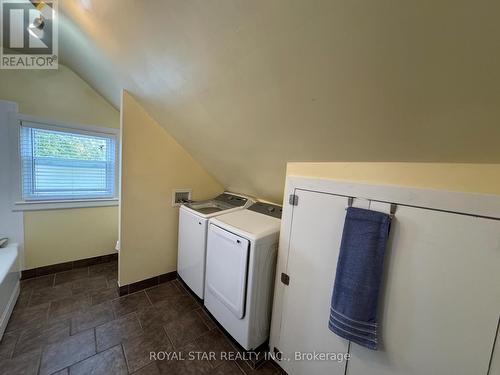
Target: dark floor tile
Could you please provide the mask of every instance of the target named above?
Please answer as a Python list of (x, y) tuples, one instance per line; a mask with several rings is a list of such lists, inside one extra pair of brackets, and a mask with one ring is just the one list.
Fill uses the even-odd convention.
[(198, 303), (189, 295), (180, 294), (172, 297), (168, 299), (162, 300), (154, 304), (156, 308), (164, 312), (164, 318), (167, 322), (175, 319), (180, 316), (190, 311), (198, 309), (199, 307)]
[(112, 300), (119, 297), (117, 288), (111, 285), (110, 286), (109, 288), (96, 291), (92, 291), (89, 293), (91, 298), (91, 305), (94, 305), (99, 304), (103, 302)]
[(128, 374), (126, 363), (121, 346), (118, 345), (91, 357), (70, 367), (70, 371), (71, 375), (86, 375), (90, 374), (95, 375), (115, 375)]
[(54, 375), (69, 375), (69, 371), (67, 367), (66, 369), (64, 369), (55, 373), (51, 374)]
[(41, 349), (47, 345), (68, 338), (70, 333), (68, 321), (49, 323), (44, 330), (27, 330), (22, 333), (21, 334), (17, 342), (13, 355), (14, 357), (32, 351)]
[(91, 277), (78, 280), (73, 282), (71, 286), (71, 289), (74, 294), (88, 293), (101, 290), (108, 289), (108, 282), (105, 276), (98, 276), (96, 277)]
[(189, 292), (182, 282), (178, 279), (176, 279), (171, 282), (184, 294), (188, 294)]
[(112, 289), (117, 291), (118, 292), (120, 288), (118, 285), (118, 279), (116, 278), (112, 279), (108, 279), (109, 290), (110, 289)]
[(121, 297), (112, 301), (113, 307), (115, 312), (117, 316), (122, 316), (146, 307), (151, 305), (149, 300), (144, 291), (139, 292)]
[(94, 330), (88, 330), (53, 344), (49, 345), (43, 350), (40, 371), (40, 375), (51, 374), (54, 372), (61, 370), (93, 355), (96, 353), (95, 348)]
[(209, 374), (212, 372), (213, 368), (208, 360), (201, 358), (196, 358), (192, 359), (189, 357), (189, 353), (197, 352), (198, 349), (191, 343), (184, 347), (182, 353), (184, 360), (158, 360), (156, 363), (159, 369), (161, 374), (185, 375), (189, 374), (196, 375), (200, 375)]
[(150, 364), (133, 373), (133, 375), (160, 375), (160, 372), (156, 363), (154, 362)]
[(67, 298), (72, 296), (72, 292), (70, 288), (66, 285), (61, 285), (54, 287), (50, 287), (34, 290), (31, 297), (29, 304), (31, 306), (33, 306), (48, 302), (54, 301), (60, 299)]
[(234, 361), (225, 361), (214, 370), (211, 374), (214, 375), (242, 375), (243, 373)]
[(238, 364), (241, 369), (242, 369), (244, 374), (249, 375), (276, 375), (281, 374), (280, 370), (270, 361), (267, 361), (257, 368), (255, 369), (250, 366), (245, 362), (242, 360), (237, 360)]
[(40, 352), (38, 351), (24, 354), (15, 358), (11, 359), (0, 360), (0, 371), (2, 371), (2, 374), (15, 375), (37, 375), (40, 359)]
[(109, 272), (105, 274), (105, 275), (107, 279), (111, 286), (112, 281), (113, 283), (114, 281), (114, 285), (117, 285), (118, 273), (117, 269), (116, 271)]
[(199, 307), (192, 299), (192, 298), (186, 295), (178, 295), (167, 300), (163, 300), (151, 306), (138, 310), (136, 313), (141, 323), (142, 328), (146, 330), (155, 328), (160, 329), (166, 324)]
[(90, 307), (86, 310), (80, 312), (76, 312), (71, 319), (71, 335), (89, 329), (113, 320), (114, 318), (114, 314), (110, 302), (104, 302), (104, 303)]
[(19, 334), (19, 337), (23, 336), (24, 337), (30, 337), (34, 338), (44, 333), (45, 331), (54, 329), (60, 329), (70, 327), (70, 320), (66, 318), (60, 318), (62, 319), (57, 319), (37, 320), (13, 332)]
[(167, 282), (155, 287), (148, 289), (146, 292), (150, 299), (153, 304), (162, 300), (168, 299), (182, 294), (182, 292), (177, 288), (173, 282)]
[(73, 270), (57, 273), (55, 276), (55, 280), (54, 285), (58, 285), (78, 280), (89, 277), (89, 270), (88, 266), (83, 268), (73, 269)]
[[(221, 351), (236, 351), (223, 335), (209, 315), (200, 309), (199, 303), (187, 292), (178, 280), (171, 281), (156, 287), (118, 299), (115, 284), (111, 285), (109, 280), (117, 274), (116, 262), (89, 266), (87, 275), (83, 272), (65, 272), (53, 288), (54, 275), (23, 281), (21, 293), (6, 334), (0, 345), (0, 374), (5, 369), (8, 374), (36, 373), (40, 363), (40, 352), (43, 359), (40, 374), (58, 372), (53, 375), (126, 373), (127, 369), (139, 375), (178, 374), (277, 374), (281, 372), (270, 362), (255, 370), (245, 361), (229, 362), (220, 357)], [(150, 351), (173, 351), (172, 343), (187, 356), (189, 351), (215, 352), (218, 358), (215, 362), (204, 359), (189, 359), (184, 361), (168, 360), (150, 363)], [(25, 307), (30, 298), (39, 305)], [(115, 314), (128, 314), (114, 320)], [(94, 356), (96, 347), (100, 353)]]
[(118, 264), (115, 260), (115, 262), (111, 262), (103, 263), (91, 266), (90, 265), (89, 271), (91, 276), (105, 275), (108, 274), (117, 272), (118, 268)]
[(209, 331), (208, 327), (206, 325), (202, 320), (197, 311), (191, 311), (182, 315), (176, 319), (166, 324), (165, 327), (167, 333), (175, 348), (178, 349), (196, 338)]
[(138, 310), (136, 313), (141, 325), (144, 330), (163, 329), (163, 326), (171, 320), (170, 313), (152, 306), (149, 306), (145, 308)]
[(210, 329), (215, 329), (217, 326), (215, 322), (213, 320), (203, 309), (198, 309), (200, 310), (196, 310), (199, 315), (203, 321), (207, 326)]
[(38, 289), (53, 286), (54, 282), (54, 276), (53, 274), (51, 275), (44, 276), (23, 280), (21, 282), (21, 289)]
[(181, 292), (183, 294), (185, 294), (191, 296), (196, 303), (201, 307), (203, 306), (203, 300), (199, 299), (180, 279), (176, 279), (172, 281)]
[(252, 351), (252, 356), (247, 356), (249, 355), (244, 356), (245, 360), (240, 360), (244, 352), (240, 346), (233, 341), (228, 338), (228, 342), (233, 346), (233, 350), (235, 354), (240, 356), (240, 358), (236, 359), (236, 363), (244, 362), (248, 364), (252, 369), (262, 366), (267, 360), (266, 360), (268, 352), (264, 348), (260, 348), (257, 350)]
[(21, 288), (20, 293), (15, 305), (14, 309), (24, 308), (29, 306), (29, 301), (30, 303), (31, 296), (33, 293), (33, 289), (27, 289)]
[(35, 324), (38, 324), (47, 320), (49, 307), (49, 303), (45, 303), (36, 306), (17, 309), (14, 309), (9, 321), (6, 331), (13, 331), (22, 328), (24, 329)]
[(142, 329), (136, 316), (134, 313), (128, 315), (101, 325), (95, 328), (97, 343), (97, 351), (99, 352), (121, 343), (122, 341), (139, 335), (143, 333)]
[(11, 358), (14, 351), (15, 346), (20, 335), (20, 333), (16, 332), (14, 333), (5, 333), (3, 336), (2, 340), (0, 342), (0, 359), (7, 359)]
[(49, 318), (53, 319), (61, 317), (66, 317), (71, 314), (81, 310), (86, 309), (90, 306), (90, 297), (86, 296), (74, 296), (57, 300), (50, 302)]
[(216, 359), (211, 361), (214, 366), (218, 366), (222, 363), (224, 358), (221, 354), (223, 351), (224, 353), (231, 352), (235, 352), (235, 350), (229, 342), (219, 330), (215, 329), (201, 336), (194, 341), (194, 344), (198, 350), (205, 352), (214, 352)]
[(161, 309), (157, 309), (155, 306), (147, 306), (147, 307), (139, 310), (135, 312), (136, 316), (137, 316), (143, 329), (149, 330), (153, 328), (157, 328), (158, 329), (162, 328), (166, 321), (163, 321), (163, 312)]
[(151, 364), (150, 352), (169, 351), (173, 348), (172, 347), (164, 331), (162, 330), (147, 331), (140, 335), (123, 341), (123, 347), (130, 372), (133, 372), (147, 365)]

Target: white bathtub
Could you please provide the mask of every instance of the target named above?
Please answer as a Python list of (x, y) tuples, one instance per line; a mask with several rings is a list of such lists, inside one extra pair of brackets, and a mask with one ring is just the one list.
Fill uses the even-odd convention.
[(18, 247), (17, 244), (10, 244), (4, 248), (0, 248), (0, 340), (2, 337), (13, 309), (19, 295), (20, 287), (20, 273)]

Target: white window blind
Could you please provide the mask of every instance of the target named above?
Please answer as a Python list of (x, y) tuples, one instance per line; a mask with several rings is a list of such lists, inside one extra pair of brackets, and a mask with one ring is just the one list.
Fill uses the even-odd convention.
[(24, 201), (37, 200), (47, 201), (55, 200), (105, 198), (115, 198), (116, 154), (116, 140), (114, 136), (109, 134), (89, 134), (75, 130), (46, 129), (33, 123), (22, 122), (20, 129), (20, 144), (22, 191), (22, 197)]

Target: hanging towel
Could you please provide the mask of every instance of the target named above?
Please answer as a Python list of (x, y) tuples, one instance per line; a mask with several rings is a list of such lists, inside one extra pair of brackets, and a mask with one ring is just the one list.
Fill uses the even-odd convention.
[(377, 350), (377, 332), (378, 328), (377, 317), (378, 298), (383, 268), (385, 250), (391, 223), (391, 215), (359, 208), (349, 207), (347, 210), (341, 243), (333, 292), (332, 297), (329, 324), (329, 329), (341, 337), (373, 350)]

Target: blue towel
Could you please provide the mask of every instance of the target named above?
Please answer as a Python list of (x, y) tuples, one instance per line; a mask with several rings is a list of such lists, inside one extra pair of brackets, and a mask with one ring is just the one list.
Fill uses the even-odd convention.
[(373, 350), (377, 350), (377, 332), (378, 328), (377, 317), (378, 298), (383, 269), (384, 257), (391, 221), (390, 215), (379, 212), (357, 208), (349, 207), (346, 214), (331, 304), (329, 327), (331, 331), (346, 339)]

